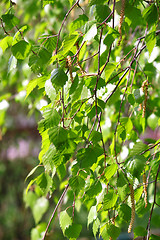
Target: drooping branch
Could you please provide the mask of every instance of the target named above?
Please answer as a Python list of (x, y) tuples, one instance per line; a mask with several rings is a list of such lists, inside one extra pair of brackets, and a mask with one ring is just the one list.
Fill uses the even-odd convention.
[(51, 223), (52, 219), (53, 219), (56, 212), (58, 208), (62, 202), (67, 191), (69, 186), (69, 184), (67, 184), (58, 202), (52, 214), (46, 229), (43, 237), (42, 240), (44, 240), (48, 231), (48, 229)]
[(150, 230), (150, 226), (153, 213), (154, 207), (156, 205), (156, 201), (157, 189), (157, 183), (158, 177), (160, 170), (160, 164), (159, 164), (157, 172), (155, 179), (154, 195), (154, 198), (152, 206), (150, 213), (150, 214), (147, 226), (147, 240), (149, 240)]
[(58, 45), (61, 32), (64, 24), (68, 16), (73, 9), (79, 2), (81, 0), (77, 0), (75, 3), (69, 10), (66, 14), (63, 20), (60, 28), (57, 36), (57, 41), (56, 45), (55, 54), (56, 56), (58, 49)]

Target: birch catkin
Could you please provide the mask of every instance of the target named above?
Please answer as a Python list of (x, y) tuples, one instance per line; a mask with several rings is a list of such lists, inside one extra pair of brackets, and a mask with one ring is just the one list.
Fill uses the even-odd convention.
[(144, 101), (143, 108), (142, 117), (144, 118), (145, 117), (146, 107), (148, 95), (148, 80), (145, 80), (142, 85), (142, 89), (144, 93), (145, 98)]
[(122, 25), (124, 17), (125, 7), (125, 0), (122, 0), (122, 4), (121, 8), (120, 19), (119, 23), (118, 30), (120, 34), (120, 38), (118, 42), (118, 45), (120, 45), (122, 38)]
[(148, 204), (147, 197), (147, 186), (146, 179), (146, 175), (144, 172), (143, 177), (143, 188), (144, 194), (145, 208), (146, 208)]
[[(83, 75), (85, 75), (85, 71), (83, 69), (79, 61), (79, 53), (77, 53), (77, 62), (76, 62), (78, 66), (79, 67), (82, 74)], [(79, 50), (79, 43), (77, 41), (76, 44), (75, 43), (77, 50), (78, 52)]]
[(66, 59), (67, 60), (67, 64), (69, 69), (70, 78), (72, 83), (73, 83), (73, 79), (72, 70), (72, 64), (71, 57), (68, 55)]
[(128, 233), (130, 233), (132, 229), (134, 223), (135, 215), (135, 208), (134, 193), (133, 186), (134, 185), (130, 184), (129, 185), (131, 196), (131, 219), (128, 229)]

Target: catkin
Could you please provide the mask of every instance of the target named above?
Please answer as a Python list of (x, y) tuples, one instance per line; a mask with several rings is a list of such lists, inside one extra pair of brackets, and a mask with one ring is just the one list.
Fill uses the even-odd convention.
[[(85, 75), (85, 72), (82, 67), (79, 61), (79, 51), (77, 54), (77, 61), (76, 62), (78, 66), (79, 67), (82, 74), (83, 75)], [(77, 41), (76, 44), (75, 43), (77, 50), (78, 52), (79, 50), (79, 45)]]
[(70, 78), (72, 83), (73, 83), (73, 79), (72, 70), (72, 64), (71, 57), (68, 55), (66, 59), (67, 61), (67, 65), (69, 69)]
[(134, 185), (130, 184), (129, 185), (131, 196), (131, 219), (128, 229), (128, 233), (130, 233), (132, 229), (134, 223), (135, 215), (135, 208), (134, 193), (133, 186)]
[(148, 204), (147, 197), (147, 186), (146, 179), (146, 175), (144, 172), (143, 177), (143, 188), (144, 194), (145, 208), (146, 208)]
[(122, 38), (122, 25), (124, 17), (125, 5), (125, 0), (122, 0), (122, 4), (121, 8), (120, 19), (119, 23), (118, 30), (120, 34), (120, 38), (118, 42), (118, 45), (120, 45)]
[(145, 97), (143, 107), (142, 117), (144, 118), (145, 117), (146, 107), (148, 95), (148, 80), (145, 80), (142, 85), (142, 89), (144, 93)]

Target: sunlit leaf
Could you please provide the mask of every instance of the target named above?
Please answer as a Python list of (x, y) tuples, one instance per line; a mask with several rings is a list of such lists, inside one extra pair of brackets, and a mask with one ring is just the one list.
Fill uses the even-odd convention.
[(29, 54), (31, 50), (31, 45), (27, 42), (23, 40), (20, 41), (16, 43), (16, 44), (12, 46), (12, 50), (11, 48), (13, 54), (17, 59), (21, 59), (22, 60), (26, 58)]
[(114, 207), (117, 201), (118, 197), (118, 195), (117, 194), (113, 192), (110, 192), (104, 196), (104, 201), (103, 206), (104, 210), (107, 210)]
[(83, 188), (85, 184), (85, 180), (79, 176), (74, 176), (69, 179), (69, 183), (70, 187), (74, 190), (72, 191), (78, 191), (78, 192)]
[(60, 211), (60, 215), (59, 219), (61, 228), (64, 233), (66, 229), (67, 228), (72, 224), (72, 220), (70, 216), (68, 214), (66, 210), (61, 212)]
[(145, 8), (143, 12), (143, 16), (145, 20), (149, 25), (149, 26), (156, 23), (158, 15), (157, 13), (157, 9), (155, 5), (156, 4), (151, 4), (151, 5)]
[[(104, 21), (108, 16), (111, 12), (110, 8), (106, 5), (101, 5), (97, 4), (99, 5), (95, 5), (94, 11), (95, 17), (97, 21), (98, 22), (100, 23)], [(110, 17), (109, 19), (106, 21), (110, 21)]]
[(88, 217), (88, 225), (94, 221), (94, 219), (95, 221), (97, 217), (97, 213), (96, 206), (92, 206), (89, 212)]
[(40, 221), (45, 212), (47, 211), (49, 204), (48, 200), (44, 197), (42, 197), (38, 199), (37, 200), (33, 208), (33, 216), (36, 224)]
[(57, 89), (58, 89), (64, 86), (68, 78), (63, 69), (61, 68), (57, 68), (53, 70), (51, 74), (51, 82), (52, 82), (54, 87)]
[(5, 51), (8, 47), (12, 46), (12, 43), (13, 37), (9, 36), (7, 36), (1, 40), (0, 42), (0, 46), (2, 49), (4, 53)]
[(84, 41), (89, 41), (93, 38), (94, 38), (97, 33), (97, 28), (95, 23), (93, 26), (92, 24), (92, 26), (86, 34), (85, 33)]
[(137, 237), (143, 236), (146, 236), (147, 232), (145, 228), (141, 226), (137, 226), (134, 230), (134, 235), (135, 239)]
[(88, 21), (88, 17), (84, 14), (83, 15), (79, 15), (79, 17), (71, 23), (70, 28), (71, 33), (80, 28)]
[(65, 235), (69, 238), (72, 239), (77, 239), (79, 236), (82, 229), (82, 225), (74, 223), (68, 227), (65, 231)]
[(100, 221), (97, 217), (93, 222), (93, 231), (94, 237), (96, 237), (99, 229), (100, 227)]

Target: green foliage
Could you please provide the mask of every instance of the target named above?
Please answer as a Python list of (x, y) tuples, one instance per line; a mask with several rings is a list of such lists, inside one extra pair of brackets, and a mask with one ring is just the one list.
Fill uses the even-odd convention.
[[(50, 1), (30, 1), (29, 5), (23, 1), (19, 0), (26, 11), (23, 17), (19, 3), (11, 8), (2, 0), (6, 12), (2, 11), (1, 20), (0, 40), (2, 72), (1, 83), (3, 93), (0, 100), (0, 105), (5, 100), (5, 107), (0, 107), (1, 126), (3, 135), (7, 128), (7, 109), (12, 99), (23, 105), (24, 97), (31, 114), (39, 112), (41, 119), (38, 124), (38, 130), (42, 139), (41, 150), (39, 156), (39, 164), (31, 170), (26, 179), (29, 183), (24, 198), (27, 207), (31, 207), (36, 226), (31, 231), (31, 240), (46, 238), (47, 231), (52, 232), (50, 224), (52, 220), (59, 216), (59, 223), (63, 236), (69, 239), (76, 239), (83, 234), (82, 223), (75, 217), (80, 215), (81, 208), (87, 209), (86, 224), (92, 231), (95, 239), (98, 235), (104, 239), (117, 239), (123, 228), (127, 228), (135, 207), (136, 219), (134, 223), (134, 237), (143, 236), (149, 236), (150, 228), (150, 222), (154, 222), (154, 209), (159, 198), (158, 184), (160, 167), (159, 162), (159, 141), (156, 134), (159, 129), (160, 104), (159, 77), (159, 55), (154, 56), (155, 51), (159, 52), (159, 36), (160, 30), (158, 1), (125, 1), (124, 9), (122, 9), (122, 1), (93, 0), (87, 1), (58, 0)], [(48, 225), (42, 221), (46, 212), (50, 213), (48, 196), (53, 199), (56, 205)], [(146, 226), (138, 226), (139, 219), (147, 216), (148, 220)], [(23, 99), (17, 96), (22, 91), (26, 91)], [(144, 172), (147, 176), (147, 183), (143, 183)], [(61, 204), (60, 213), (56, 216), (57, 209)], [(145, 135), (149, 132), (150, 136), (145, 141)], [(156, 239), (155, 235), (151, 235), (151, 239)], [(148, 195), (146, 198), (146, 191), (147, 187)], [(134, 195), (131, 190), (133, 185)], [(25, 80), (29, 80), (27, 86)], [(13, 86), (14, 92), (10, 91)]]

